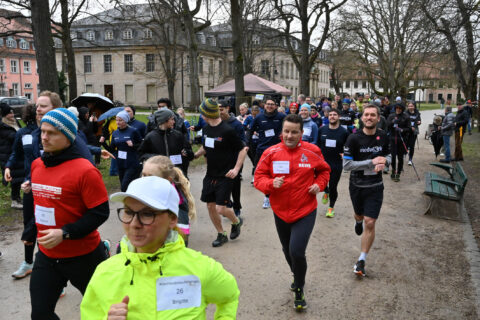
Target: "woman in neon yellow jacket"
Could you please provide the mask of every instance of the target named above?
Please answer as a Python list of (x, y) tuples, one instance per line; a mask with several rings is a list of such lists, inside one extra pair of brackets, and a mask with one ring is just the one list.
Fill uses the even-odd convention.
[(125, 207), (118, 210), (118, 215), (126, 234), (121, 243), (121, 253), (112, 257), (99, 265), (90, 281), (81, 305), (81, 319), (206, 319), (205, 309), (208, 304), (216, 304), (215, 319), (235, 319), (238, 305), (239, 292), (235, 278), (223, 268), (220, 263), (196, 251), (186, 248), (183, 239), (176, 231), (179, 198), (176, 190), (167, 180), (154, 176), (138, 178), (130, 184), (126, 192), (115, 193), (111, 197), (112, 201), (123, 202)]

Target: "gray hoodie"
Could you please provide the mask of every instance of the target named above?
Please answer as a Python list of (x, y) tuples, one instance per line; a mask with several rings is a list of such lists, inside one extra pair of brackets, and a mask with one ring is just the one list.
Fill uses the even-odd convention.
[(452, 112), (450, 112), (445, 115), (445, 116), (442, 123), (442, 136), (450, 136), (452, 135), (455, 128), (455, 122), (454, 124), (455, 116)]

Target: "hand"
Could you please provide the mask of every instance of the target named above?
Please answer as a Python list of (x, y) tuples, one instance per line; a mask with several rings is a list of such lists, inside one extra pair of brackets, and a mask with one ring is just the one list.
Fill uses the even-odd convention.
[(233, 179), (238, 175), (238, 170), (234, 168), (230, 170), (229, 170), (225, 176), (228, 178)]
[(99, 140), (100, 143), (104, 143), (105, 141), (105, 137), (101, 136)]
[(29, 181), (24, 181), (26, 182), (22, 183), (21, 188), (24, 192), (25, 193), (30, 193), (31, 191), (31, 182)]
[(39, 234), (45, 235), (37, 239), (38, 243), (40, 244), (47, 249), (50, 249), (55, 247), (63, 241), (63, 233), (62, 229), (46, 229), (48, 230), (43, 230), (39, 231)]
[(309, 187), (308, 191), (310, 194), (314, 194), (314, 195), (320, 192), (320, 189), (318, 185), (316, 184), (314, 184)]
[(279, 188), (283, 185), (284, 181), (284, 176), (280, 177), (275, 177), (273, 181), (273, 187), (278, 189)]
[(121, 303), (111, 305), (111, 306), (108, 312), (108, 320), (125, 320), (127, 319), (128, 309), (129, 298), (130, 297), (126, 296), (122, 299)]
[(189, 129), (190, 131), (194, 131), (195, 130), (194, 126), (190, 126)]
[(10, 182), (12, 179), (10, 172), (10, 169), (9, 168), (5, 168), (5, 172), (4, 177), (7, 182)]
[(32, 246), (35, 244), (33, 242), (22, 240), (24, 241), (22, 241), (24, 245), (28, 246)]
[(372, 160), (372, 164), (375, 165), (382, 164), (386, 164), (386, 158), (384, 157), (378, 156), (373, 159)]
[(101, 151), (101, 158), (103, 159), (107, 159), (111, 158), (115, 159), (115, 156), (108, 151), (103, 149)]
[(182, 149), (181, 154), (182, 156), (187, 157), (187, 153), (185, 149)]
[(385, 168), (385, 164), (377, 164), (374, 169), (375, 172), (379, 172), (383, 170)]
[(126, 142), (129, 147), (133, 147), (133, 142), (130, 140), (129, 140)]

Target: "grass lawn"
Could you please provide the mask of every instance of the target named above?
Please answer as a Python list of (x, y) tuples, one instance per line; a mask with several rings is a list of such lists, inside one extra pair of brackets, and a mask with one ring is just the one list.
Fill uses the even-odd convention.
[(424, 103), (418, 104), (417, 102), (417, 107), (420, 106), (419, 109), (419, 111), (432, 110), (441, 109), (441, 108), (440, 104), (430, 104)]

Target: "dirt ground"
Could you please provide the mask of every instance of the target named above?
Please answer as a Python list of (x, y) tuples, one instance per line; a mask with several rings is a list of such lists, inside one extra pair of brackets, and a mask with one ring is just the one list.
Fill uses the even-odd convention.
[[(360, 238), (355, 235), (352, 207), (348, 193), (348, 175), (343, 173), (339, 186), (339, 198), (335, 207), (336, 215), (334, 219), (325, 218), (326, 206), (319, 203), (316, 223), (307, 251), (308, 268), (305, 295), (309, 306), (307, 311), (300, 314), (293, 310), (293, 296), (289, 289), (292, 278), (283, 255), (275, 229), (272, 210), (261, 209), (263, 195), (251, 186), (250, 163), (245, 166), (242, 191), (244, 226), (240, 237), (219, 248), (210, 247), (216, 235), (204, 204), (199, 201), (204, 168), (199, 168), (190, 174), (194, 196), (197, 200), (198, 220), (192, 226), (191, 247), (218, 260), (236, 277), (241, 293), (237, 319), (478, 319), (475, 290), (473, 286), (463, 238), (463, 223), (454, 221), (440, 220), (423, 214), (425, 204), (422, 195), (424, 188), (424, 173), (430, 169), (428, 163), (434, 160), (433, 149), (421, 134), (419, 138), (420, 150), (416, 149), (415, 163), (422, 181), (418, 181), (412, 168), (407, 166), (400, 182), (396, 183), (384, 174), (385, 192), (383, 207), (377, 224), (375, 244), (368, 256), (366, 265), (367, 277), (359, 281), (353, 273), (353, 266), (360, 252)], [(20, 229), (5, 231), (0, 241), (0, 247), (5, 256), (0, 261), (0, 280), (2, 284), (0, 292), (0, 319), (28, 319), (30, 311), (28, 288), (28, 279), (13, 281), (10, 275), (22, 260), (23, 250), (19, 241)], [(57, 313), (63, 319), (79, 319), (79, 304), (82, 296), (70, 284), (67, 289), (67, 295), (58, 302)], [(99, 229), (103, 238), (109, 238), (114, 242), (121, 238), (122, 232), (112, 204), (111, 218)], [(433, 112), (426, 112), (421, 114), (426, 124), (431, 122)], [(210, 306), (208, 314), (211, 320), (214, 308)]]

